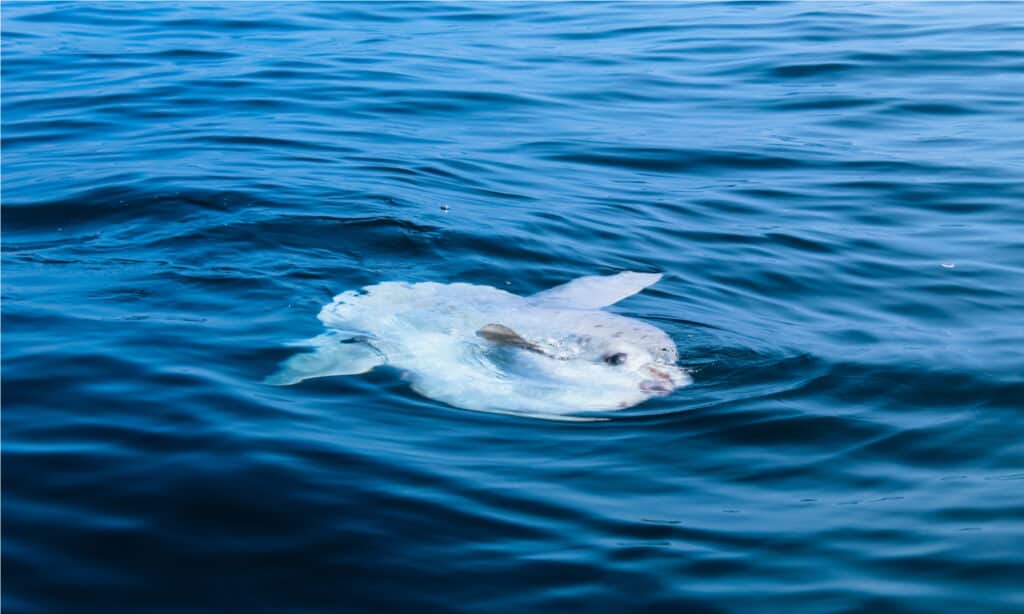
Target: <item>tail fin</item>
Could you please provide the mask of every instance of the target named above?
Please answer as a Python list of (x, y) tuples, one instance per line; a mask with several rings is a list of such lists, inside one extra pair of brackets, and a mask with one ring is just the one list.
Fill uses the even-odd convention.
[(284, 362), (276, 373), (267, 377), (263, 382), (273, 385), (292, 385), (307, 379), (341, 375), (352, 375), (367, 372), (384, 362), (384, 357), (378, 350), (363, 340), (347, 339), (335, 334), (324, 333), (301, 344), (315, 349), (311, 352), (296, 354)]

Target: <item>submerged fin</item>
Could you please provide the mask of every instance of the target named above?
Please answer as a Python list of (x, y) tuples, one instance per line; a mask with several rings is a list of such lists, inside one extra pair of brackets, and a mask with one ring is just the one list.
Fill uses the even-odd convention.
[(484, 326), (476, 332), (477, 336), (497, 345), (516, 347), (543, 354), (543, 350), (536, 345), (526, 340), (509, 327), (496, 323), (492, 323)]
[(637, 293), (663, 278), (661, 273), (640, 273), (627, 271), (609, 276), (586, 276), (538, 293), (529, 298), (536, 304), (581, 309), (598, 309), (615, 303)]
[(341, 375), (352, 375), (366, 372), (384, 363), (381, 353), (363, 340), (353, 339), (346, 339), (334, 334), (326, 333), (313, 338), (301, 344), (315, 348), (313, 352), (296, 354), (284, 362), (278, 372), (266, 378), (265, 383), (273, 385), (291, 385), (307, 379)]

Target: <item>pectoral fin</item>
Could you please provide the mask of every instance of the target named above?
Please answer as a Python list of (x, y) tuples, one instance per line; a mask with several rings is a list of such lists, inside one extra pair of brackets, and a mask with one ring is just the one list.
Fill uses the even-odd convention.
[(515, 347), (542, 354), (546, 353), (540, 347), (526, 340), (510, 328), (501, 324), (492, 323), (484, 326), (476, 332), (478, 336), (496, 345)]
[(346, 339), (333, 334), (323, 334), (302, 344), (314, 348), (312, 352), (296, 354), (284, 362), (278, 372), (266, 378), (265, 383), (273, 385), (291, 385), (307, 379), (340, 375), (350, 375), (364, 373), (383, 363), (384, 359), (381, 353), (371, 345), (362, 340)]

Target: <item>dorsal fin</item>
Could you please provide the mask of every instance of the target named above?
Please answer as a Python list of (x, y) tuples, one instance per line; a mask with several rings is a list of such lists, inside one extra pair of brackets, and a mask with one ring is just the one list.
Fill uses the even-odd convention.
[(598, 309), (615, 303), (637, 293), (663, 278), (661, 273), (642, 273), (628, 271), (608, 276), (586, 276), (538, 293), (529, 298), (538, 305), (583, 309)]

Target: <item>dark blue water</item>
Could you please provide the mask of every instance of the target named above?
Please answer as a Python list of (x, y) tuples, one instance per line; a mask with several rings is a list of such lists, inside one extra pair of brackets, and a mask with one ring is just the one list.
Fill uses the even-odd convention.
[[(3, 604), (4, 612), (274, 611), (802, 611), (1024, 611), (1024, 13), (1019, 4), (330, 4), (4, 3), (2, 36)], [(386, 280), (472, 282), (528, 294), (575, 277), (630, 269), (665, 272), (663, 282), (613, 309), (655, 324), (673, 336), (695, 384), (595, 423), (569, 423), (469, 412), (422, 398), (392, 369), (277, 388), (260, 383), (292, 351), (284, 344), (320, 332), (315, 313), (334, 293)]]

